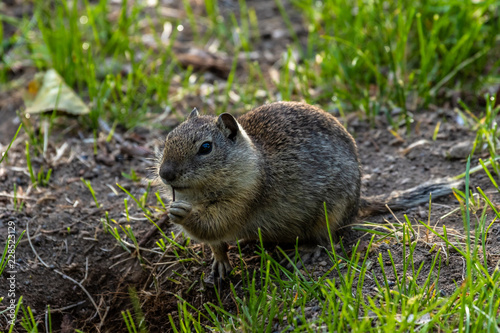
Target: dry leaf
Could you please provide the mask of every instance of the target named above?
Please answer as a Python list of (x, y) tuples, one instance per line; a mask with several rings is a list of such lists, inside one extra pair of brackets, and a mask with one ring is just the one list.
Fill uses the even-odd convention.
[(56, 110), (59, 111), (64, 111), (73, 115), (81, 115), (88, 114), (90, 110), (80, 98), (64, 81), (61, 77), (54, 69), (49, 69), (44, 75), (40, 89), (36, 89), (36, 82), (29, 85), (30, 94), (34, 92), (37, 94), (32, 101), (26, 101), (27, 106), (26, 113), (35, 114)]

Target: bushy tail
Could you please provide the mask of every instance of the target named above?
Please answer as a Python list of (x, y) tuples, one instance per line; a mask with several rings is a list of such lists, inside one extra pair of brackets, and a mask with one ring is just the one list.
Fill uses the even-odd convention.
[(388, 213), (387, 205), (393, 210), (401, 210), (413, 207), (425, 203), (429, 202), (429, 197), (432, 193), (432, 199), (448, 195), (452, 193), (452, 188), (459, 188), (463, 187), (463, 181), (450, 178), (441, 178), (427, 182), (415, 187), (405, 190), (392, 192), (388, 197), (382, 196), (376, 196), (361, 198), (360, 205), (359, 216), (363, 217), (381, 213)]

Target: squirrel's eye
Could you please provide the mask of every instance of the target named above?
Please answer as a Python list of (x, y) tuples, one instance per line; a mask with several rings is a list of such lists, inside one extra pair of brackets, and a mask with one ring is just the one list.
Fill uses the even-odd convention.
[(198, 153), (198, 154), (203, 155), (209, 154), (212, 150), (212, 143), (210, 142), (204, 142), (200, 147)]

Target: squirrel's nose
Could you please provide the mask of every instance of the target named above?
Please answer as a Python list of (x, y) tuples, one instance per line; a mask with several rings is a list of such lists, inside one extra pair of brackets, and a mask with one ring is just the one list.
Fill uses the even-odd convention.
[(171, 182), (175, 180), (176, 176), (175, 168), (173, 164), (172, 163), (164, 162), (161, 166), (159, 172), (159, 176), (163, 179), (168, 182)]

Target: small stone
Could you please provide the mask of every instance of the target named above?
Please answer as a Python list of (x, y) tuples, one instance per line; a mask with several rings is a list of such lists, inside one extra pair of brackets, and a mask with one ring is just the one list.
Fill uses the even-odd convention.
[(115, 164), (115, 160), (114, 157), (111, 156), (103, 153), (99, 153), (95, 158), (97, 163), (99, 163), (103, 164), (107, 166), (112, 166)]
[(274, 30), (273, 30), (271, 35), (273, 39), (281, 39), (285, 37), (287, 33), (287, 31), (283, 29), (276, 29)]
[(418, 207), (418, 214), (420, 218), (420, 219), (425, 220), (423, 219), (427, 219), (428, 212), (429, 211), (421, 207)]
[(386, 161), (390, 163), (393, 163), (396, 159), (394, 156), (390, 155), (386, 155)]
[(465, 141), (452, 146), (446, 153), (446, 158), (451, 159), (464, 159), (468, 157), (472, 150), (473, 144), (471, 141)]

